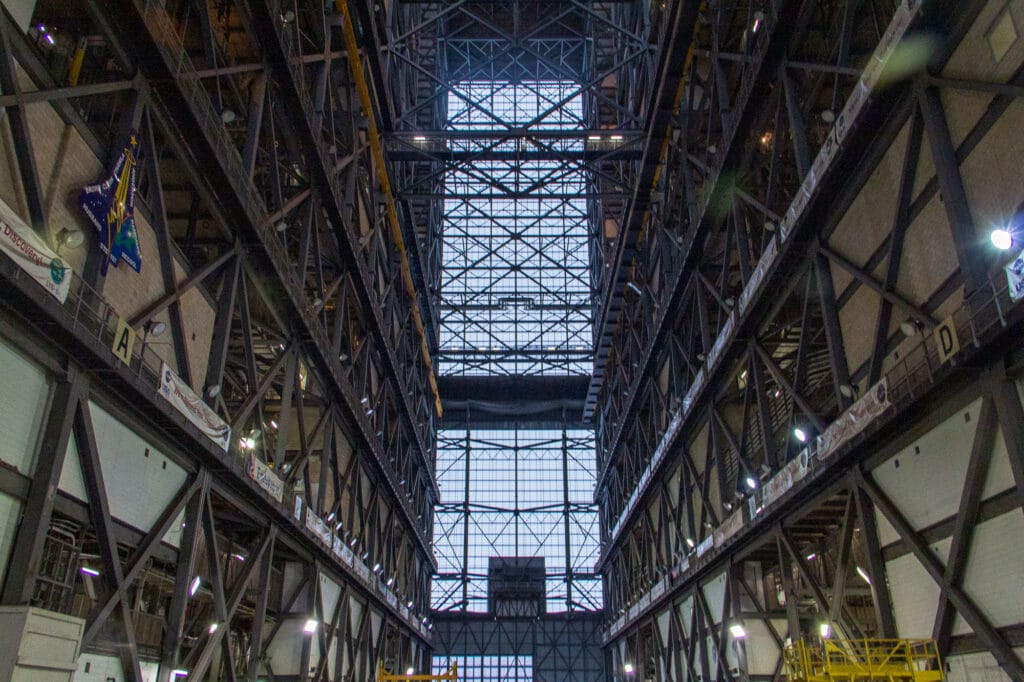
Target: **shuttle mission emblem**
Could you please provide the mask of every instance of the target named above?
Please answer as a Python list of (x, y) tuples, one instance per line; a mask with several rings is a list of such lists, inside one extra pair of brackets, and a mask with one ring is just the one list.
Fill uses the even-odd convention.
[(50, 262), (50, 276), (54, 284), (59, 285), (64, 281), (66, 274), (66, 269), (60, 258), (53, 258)]

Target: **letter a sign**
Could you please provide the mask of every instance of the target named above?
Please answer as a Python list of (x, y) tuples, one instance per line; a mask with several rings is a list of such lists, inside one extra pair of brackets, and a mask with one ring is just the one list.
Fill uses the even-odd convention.
[(937, 349), (940, 361), (943, 365), (960, 350), (960, 346), (955, 325), (952, 317), (948, 317), (936, 327), (934, 334), (937, 344)]
[(112, 347), (112, 351), (116, 357), (122, 361), (125, 365), (129, 365), (136, 336), (134, 329), (122, 318), (118, 318), (118, 323)]

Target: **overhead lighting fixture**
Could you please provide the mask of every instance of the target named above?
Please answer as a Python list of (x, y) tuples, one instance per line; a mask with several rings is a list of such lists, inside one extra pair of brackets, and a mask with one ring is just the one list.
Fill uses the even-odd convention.
[(1013, 238), (1011, 232), (1003, 228), (993, 229), (990, 235), (990, 239), (995, 247), (1000, 250), (1007, 250), (1011, 248), (1013, 244)]
[(81, 573), (95, 577), (98, 577), (101, 573), (97, 570), (83, 565), (80, 569)]
[(915, 336), (918, 330), (917, 325), (913, 320), (908, 319), (903, 321), (900, 325), (900, 330), (905, 336), (909, 338)]
[(687, 537), (685, 541), (689, 548), (691, 549), (695, 547), (695, 543), (693, 539), (688, 537)]
[(408, 600), (406, 606), (411, 609), (413, 606), (413, 602), (412, 600)]
[(831, 628), (829, 623), (821, 623), (819, 626), (819, 633), (822, 639), (829, 639), (831, 632)]
[(145, 328), (148, 336), (159, 337), (166, 331), (167, 325), (163, 321), (155, 320), (151, 320), (146, 323)]
[(313, 300), (312, 304), (312, 308), (315, 312), (319, 313), (324, 307), (324, 301), (318, 297)]
[(601, 136), (599, 135), (589, 135), (587, 139), (591, 141), (599, 141), (601, 140)]
[(806, 559), (808, 561), (812, 561), (817, 557), (816, 553), (812, 553), (808, 555), (807, 554)]
[(275, 230), (279, 233), (284, 233), (288, 228), (287, 222), (282, 220), (282, 221), (277, 222), (275, 226)]
[(820, 114), (822, 120), (826, 123), (830, 124), (835, 121), (835, 113), (830, 109), (824, 109)]
[(627, 287), (629, 288), (639, 296), (643, 294), (642, 290), (633, 282), (631, 281), (627, 283)]
[(632, 675), (634, 672), (634, 667), (632, 663), (628, 662), (627, 661), (624, 665), (624, 671), (626, 675)]
[(394, 581), (394, 577), (389, 577), (387, 581), (386, 580), (386, 585), (387, 587), (391, 587), (393, 585)]
[(295, 20), (295, 13), (291, 10), (287, 10), (281, 15), (282, 23), (289, 23)]
[(375, 573), (378, 572), (381, 568), (381, 564), (378, 562), (374, 564), (373, 570)]
[(410, 666), (410, 667), (407, 668), (406, 673), (407, 676), (412, 676), (414, 673), (414, 668)]
[(794, 437), (801, 443), (806, 443), (808, 439), (808, 434), (803, 428), (799, 427), (794, 427), (793, 432)]
[(243, 555), (236, 553), (235, 553), (231, 555), (233, 559), (243, 562), (247, 559)]
[(758, 11), (754, 13), (754, 19), (752, 27), (752, 33), (756, 33), (759, 29), (763, 23), (764, 15), (762, 11)]
[(610, 138), (613, 141), (619, 141), (623, 139), (623, 135), (611, 135)]
[(187, 677), (190, 671), (183, 669), (176, 669), (171, 671), (171, 678)]
[(217, 397), (221, 393), (221, 388), (220, 384), (216, 384), (207, 387), (206, 392), (209, 398), (213, 398)]
[(774, 222), (770, 221), (766, 221), (764, 225), (764, 227), (765, 231), (770, 232), (774, 232), (776, 228), (776, 224)]
[(208, 629), (208, 634), (213, 634), (218, 629), (219, 625), (218, 623), (214, 622), (215, 623), (211, 623)]
[(223, 123), (229, 124), (236, 120), (237, 116), (233, 110), (229, 108), (222, 109), (221, 118)]
[(751, 490), (755, 490), (757, 486), (757, 480), (753, 477), (748, 475), (745, 480), (746, 486)]
[(869, 585), (873, 584), (872, 583), (871, 579), (867, 572), (861, 567), (858, 565), (856, 568), (858, 575)]
[(195, 576), (190, 586), (189, 591), (189, 596), (194, 597), (198, 590), (201, 584), (201, 576)]
[(848, 384), (839, 384), (839, 391), (841, 395), (847, 398), (852, 398), (854, 394), (854, 388)]
[(424, 136), (418, 135), (413, 137), (413, 140), (419, 142), (426, 141), (426, 137)]
[(306, 621), (303, 628), (303, 632), (308, 635), (312, 635), (316, 630), (318, 626), (318, 620), (310, 618)]
[(731, 636), (735, 639), (746, 639), (747, 633), (743, 625), (738, 623), (733, 623), (729, 628)]

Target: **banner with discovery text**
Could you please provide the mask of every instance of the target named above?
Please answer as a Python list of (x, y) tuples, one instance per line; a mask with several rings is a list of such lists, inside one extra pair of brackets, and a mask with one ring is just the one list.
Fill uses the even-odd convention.
[(0, 249), (4, 252), (21, 268), (61, 303), (65, 303), (70, 287), (70, 276), (71, 270), (59, 257), (7, 204), (0, 200)]

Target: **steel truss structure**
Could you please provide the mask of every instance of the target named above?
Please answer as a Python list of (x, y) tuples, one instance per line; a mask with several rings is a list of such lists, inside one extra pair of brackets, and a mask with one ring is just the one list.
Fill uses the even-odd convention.
[[(999, 120), (1021, 94), (1019, 65), (985, 39), (1004, 9), (989, 3), (778, 2), (702, 4), (695, 22), (684, 22), (672, 60), (686, 68), (660, 72), (672, 115), (655, 131), (654, 167), (638, 166), (639, 183), (606, 252), (596, 329), (599, 352), (586, 408), (597, 423), (602, 552), (598, 567), (605, 578), (607, 668), (616, 679), (780, 679), (784, 641), (818, 636), (821, 625), (843, 637), (935, 637), (942, 660), (987, 661), (1013, 679), (1021, 675), (1020, 615), (997, 612), (990, 597), (1010, 575), (991, 566), (986, 583), (964, 581), (979, 536), (970, 531), (980, 519), (1016, 520), (1024, 502), (1016, 355), (1005, 356), (1021, 319), (986, 234), (993, 227), (1019, 224), (1021, 195), (1015, 190), (977, 193), (989, 176), (967, 161), (992, 157)], [(924, 477), (893, 485), (890, 472), (927, 448), (956, 458), (958, 469), (942, 482)], [(952, 447), (922, 436), (954, 417), (968, 423), (975, 440)], [(986, 484), (986, 468), (998, 460), (1004, 477), (1001, 485)], [(924, 514), (940, 487), (948, 504)], [(969, 97), (981, 100), (972, 115), (960, 117)]]
[[(345, 32), (369, 34), (370, 7), (352, 2), (353, 23), (344, 23), (332, 3), (97, 1), (38, 3), (27, 31), (5, 13), (0, 18), (0, 87), (17, 177), (3, 192), (10, 206), (23, 205), (31, 227), (52, 245), (59, 229), (81, 223), (51, 192), (74, 192), (97, 179), (133, 130), (141, 139), (136, 216), (144, 258), (142, 273), (100, 272), (101, 254), (89, 235), (86, 255), (68, 253), (73, 289), (65, 303), (41, 295), (11, 260), (3, 258), (5, 336), (45, 368), (54, 387), (37, 456), (30, 470), (3, 473), (4, 493), (19, 501), (21, 519), (3, 590), (4, 605), (34, 604), (86, 618), (84, 651), (120, 656), (124, 679), (141, 680), (145, 667), (158, 664), (160, 681), (186, 669), (191, 679), (333, 679), (369, 679), (382, 659), (391, 667), (428, 667), (430, 581), (436, 565), (430, 540), (437, 490), (433, 475), (435, 406), (430, 358), (414, 317), (421, 316), (431, 338), (432, 302), (402, 287), (403, 278), (423, 279), (416, 243), (388, 229), (387, 212), (353, 75), (369, 67), (347, 58)], [(122, 453), (99, 447), (90, 415), (98, 404), (166, 455), (186, 478), (149, 528), (116, 513), (103, 478), (124, 482), (108, 463)], [(165, 364), (232, 429), (227, 452), (216, 446), (156, 393)], [(57, 492), (63, 469), (78, 466), (64, 454), (75, 442), (88, 495), (80, 504)], [(64, 545), (77, 557), (96, 557), (96, 580), (70, 563), (58, 591), (48, 561)], [(119, 319), (139, 334), (126, 365), (109, 352)], [(180, 518), (185, 531), (176, 550), (160, 541)]]

